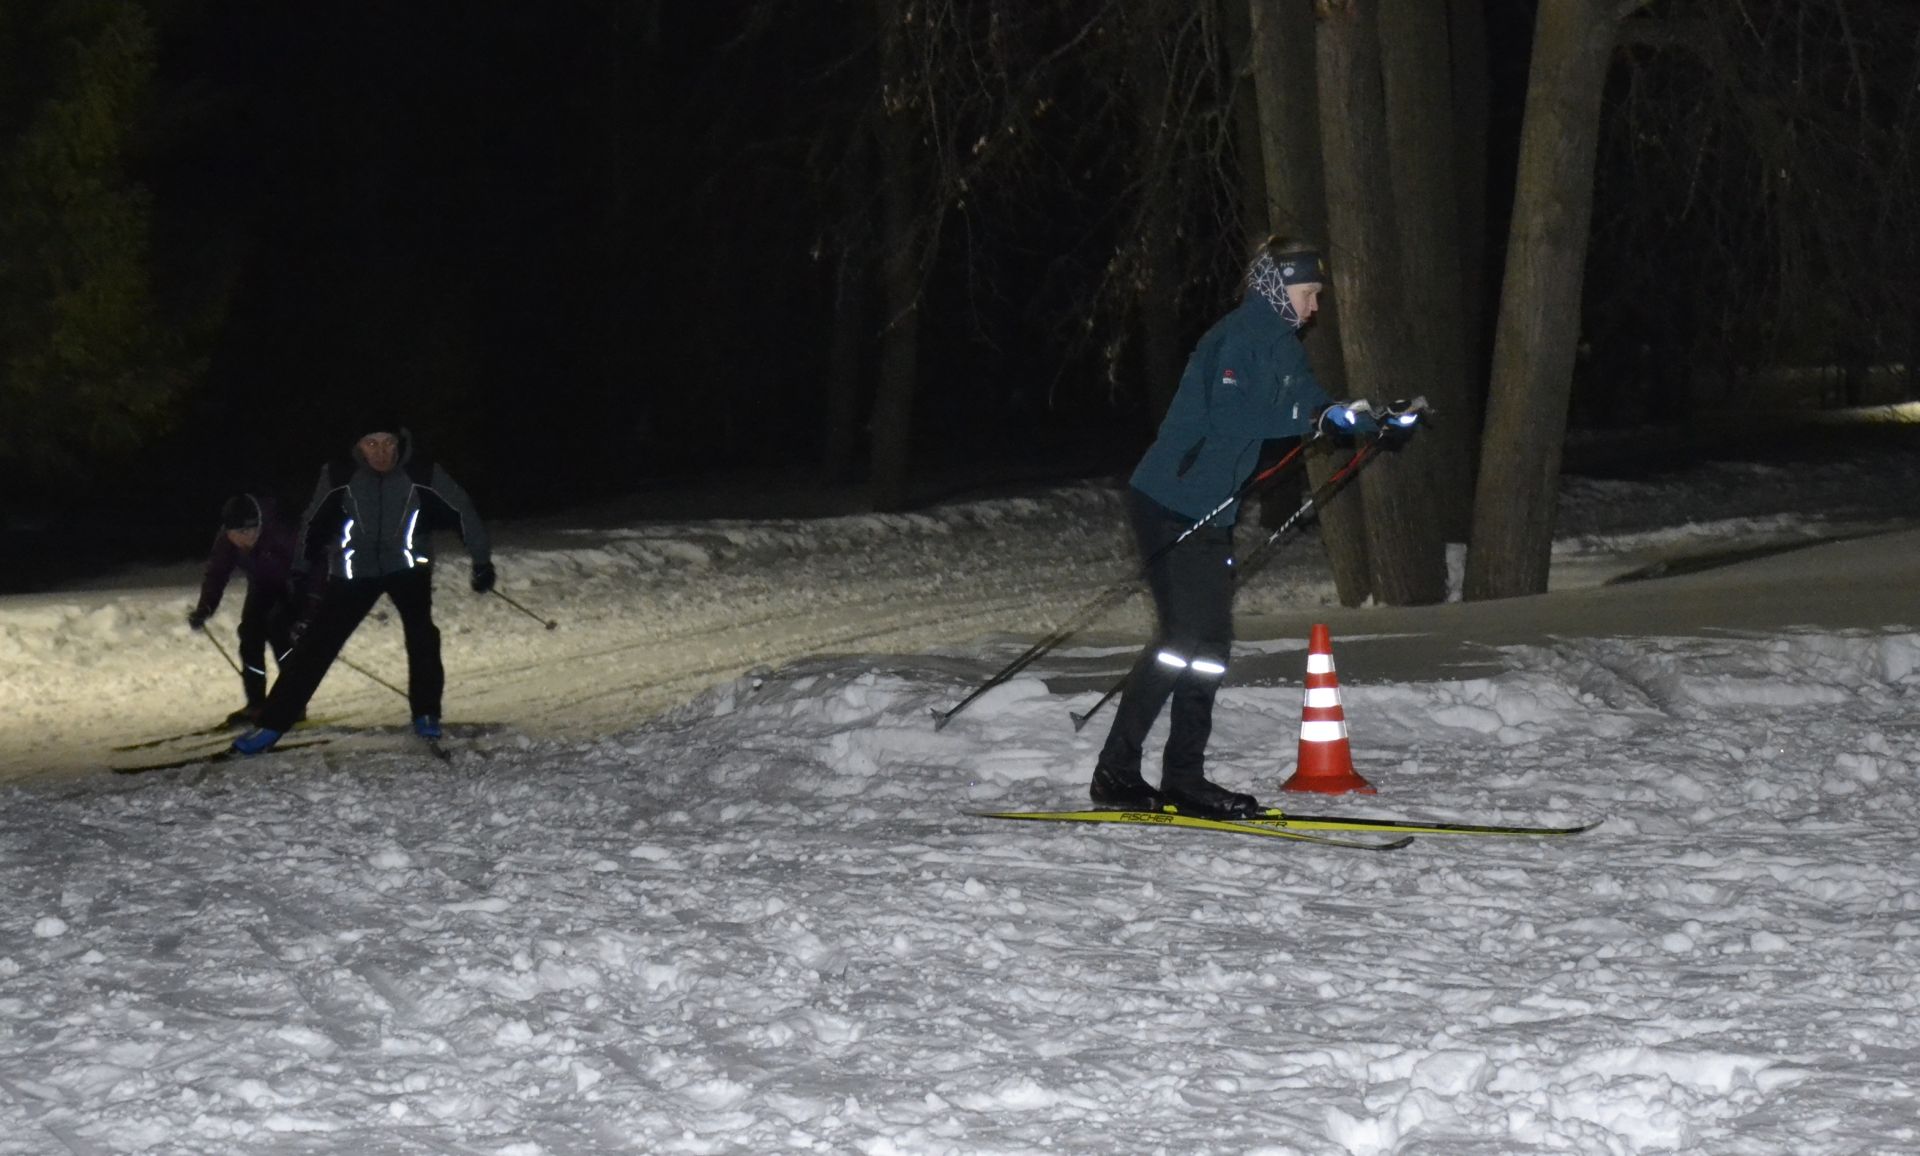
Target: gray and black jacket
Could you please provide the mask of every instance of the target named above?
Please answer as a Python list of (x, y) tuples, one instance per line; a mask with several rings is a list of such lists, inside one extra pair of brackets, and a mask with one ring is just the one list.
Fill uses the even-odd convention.
[(303, 519), (300, 540), (304, 565), (324, 564), (332, 577), (353, 580), (380, 578), (433, 564), (432, 531), (437, 528), (456, 528), (475, 566), (490, 563), (490, 538), (469, 496), (448, 473), (423, 452), (417, 454), (409, 431), (400, 430), (400, 449), (397, 467), (383, 475), (368, 467), (355, 444), (346, 458), (324, 467)]

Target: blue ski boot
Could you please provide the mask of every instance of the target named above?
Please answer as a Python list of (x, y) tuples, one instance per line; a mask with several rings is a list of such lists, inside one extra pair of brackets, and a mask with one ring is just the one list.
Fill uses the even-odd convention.
[(418, 736), (429, 741), (437, 740), (442, 737), (442, 729), (438, 717), (433, 715), (421, 715), (413, 720), (413, 728)]
[(236, 739), (229, 748), (236, 754), (243, 756), (255, 756), (270, 751), (282, 737), (283, 732), (267, 728), (257, 728)]

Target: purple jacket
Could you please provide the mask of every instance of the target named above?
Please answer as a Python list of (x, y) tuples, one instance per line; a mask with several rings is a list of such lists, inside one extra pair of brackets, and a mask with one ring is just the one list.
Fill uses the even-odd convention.
[(224, 530), (217, 531), (206, 567), (199, 602), (195, 613), (208, 618), (217, 610), (228, 581), (236, 568), (247, 575), (250, 585), (268, 592), (291, 592), (294, 584), (294, 565), (297, 537), (294, 530), (282, 522), (271, 498), (250, 494), (261, 511), (260, 538), (251, 551), (241, 551), (228, 539)]

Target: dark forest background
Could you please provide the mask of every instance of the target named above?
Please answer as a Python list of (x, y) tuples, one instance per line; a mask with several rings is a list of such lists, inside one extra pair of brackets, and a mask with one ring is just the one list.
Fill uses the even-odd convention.
[[(341, 452), (371, 413), (400, 411), (493, 518), (574, 508), (652, 487), (746, 474), (784, 484), (861, 486), (871, 507), (896, 510), (994, 480), (1123, 472), (1149, 440), (1190, 343), (1232, 300), (1249, 240), (1306, 225), (1331, 243), (1336, 299), (1347, 314), (1346, 393), (1384, 397), (1429, 392), (1427, 368), (1448, 361), (1419, 326), (1389, 342), (1372, 316), (1443, 314), (1459, 355), (1450, 413), (1459, 466), (1420, 475), (1456, 499), (1447, 537), (1465, 541), (1475, 495), (1530, 485), (1480, 446), (1483, 421), (1558, 444), (1572, 427), (1718, 427), (1730, 410), (1781, 405), (1783, 374), (1801, 405), (1912, 397), (1920, 253), (1912, 136), (1920, 115), (1920, 6), (1901, 0), (1725, 0), (1709, 5), (1604, 0), (1272, 0), (329, 0), (0, 0), (0, 497), (8, 590), (109, 560), (184, 556), (204, 547), (222, 497), (255, 486), (300, 504), (321, 461)], [(1500, 307), (1517, 214), (1590, 196), (1572, 299), (1563, 306), (1572, 358), (1563, 392), (1501, 418)], [(1399, 231), (1411, 270), (1382, 313), (1373, 271), (1400, 260), (1339, 189), (1414, 150), (1392, 131), (1409, 102), (1368, 111), (1422, 60), (1439, 61), (1450, 196), (1442, 269), (1420, 275), (1404, 203)], [(1590, 181), (1527, 174), (1524, 110), (1577, 67), (1539, 64), (1556, 42), (1598, 58)], [(1374, 563), (1342, 596), (1431, 601), (1431, 584), (1393, 585)], [(1279, 54), (1303, 50), (1308, 89), (1283, 90)], [(1382, 520), (1403, 516), (1385, 482), (1366, 496)], [(1517, 592), (1533, 579), (1482, 577), (1482, 595)], [(1306, 127), (1308, 153), (1278, 151), (1286, 126)], [(1309, 348), (1338, 362), (1342, 338), (1317, 332)], [(1289, 182), (1312, 169), (1315, 207)]]

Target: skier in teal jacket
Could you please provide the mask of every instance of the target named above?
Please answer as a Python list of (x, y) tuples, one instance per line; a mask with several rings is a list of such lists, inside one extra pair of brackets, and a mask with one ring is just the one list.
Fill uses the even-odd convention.
[[(1314, 315), (1325, 278), (1323, 259), (1310, 248), (1269, 237), (1249, 265), (1243, 301), (1199, 340), (1154, 442), (1134, 471), (1128, 495), (1129, 515), (1155, 603), (1158, 631), (1132, 668), (1089, 788), (1096, 806), (1147, 810), (1169, 802), (1190, 813), (1219, 817), (1251, 816), (1259, 807), (1254, 797), (1220, 787), (1203, 776), (1214, 696), (1227, 669), (1232, 637), (1232, 529), (1240, 508), (1235, 496), (1253, 472), (1265, 440), (1307, 437), (1319, 431), (1350, 433), (1367, 422), (1365, 406), (1332, 403), (1310, 369), (1298, 332)], [(1152, 725), (1171, 698), (1171, 718), (1158, 789), (1148, 785), (1141, 774), (1143, 747)]]

